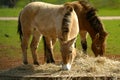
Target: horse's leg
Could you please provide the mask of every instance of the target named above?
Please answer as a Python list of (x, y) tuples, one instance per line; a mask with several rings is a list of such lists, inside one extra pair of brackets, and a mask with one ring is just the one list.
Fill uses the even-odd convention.
[(33, 36), (32, 41), (30, 46), (32, 54), (33, 59), (33, 63), (36, 65), (39, 65), (37, 55), (37, 50), (39, 43), (41, 34), (40, 33), (36, 31), (36, 32), (33, 33)]
[(83, 53), (87, 54), (87, 40), (86, 42), (87, 35), (87, 31), (82, 31), (81, 29), (80, 34), (81, 41), (82, 49)]
[(45, 62), (48, 63), (55, 63), (53, 56), (53, 47), (56, 41), (56, 39), (52, 39), (45, 37), (43, 37), (44, 44), (44, 48)]
[(23, 62), (24, 64), (28, 64), (27, 56), (27, 52), (28, 44), (30, 37), (30, 33), (28, 32), (29, 33), (24, 33), (23, 36), (22, 40), (21, 45), (23, 56)]

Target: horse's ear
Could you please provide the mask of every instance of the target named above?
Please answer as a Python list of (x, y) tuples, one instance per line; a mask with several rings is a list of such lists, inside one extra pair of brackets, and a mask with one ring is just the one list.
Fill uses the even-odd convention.
[(73, 11), (73, 7), (70, 5), (65, 5), (66, 9), (68, 12), (72, 12)]
[(108, 34), (109, 33), (105, 32), (105, 36), (108, 36)]
[(109, 34), (105, 31), (102, 33), (104, 37), (107, 37), (108, 35)]

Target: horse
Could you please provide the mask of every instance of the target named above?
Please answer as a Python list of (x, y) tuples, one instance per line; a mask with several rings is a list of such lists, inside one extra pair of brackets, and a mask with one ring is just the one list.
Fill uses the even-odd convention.
[(51, 45), (55, 42), (51, 42), (58, 37), (61, 49), (60, 50), (62, 54), (63, 63), (62, 68), (64, 70), (70, 70), (71, 68), (72, 63), (76, 55), (76, 51), (75, 46), (76, 38), (79, 32), (79, 28), (78, 19), (76, 14), (72, 6), (68, 5), (59, 5), (51, 4), (43, 2), (31, 2), (23, 8), (23, 9), (20, 13), (18, 21), (18, 32), (20, 36), (21, 41), (21, 45), (23, 56), (23, 62), (24, 64), (28, 64), (27, 55), (27, 50), (30, 38), (32, 35), (32, 40), (30, 46), (32, 54), (33, 59), (33, 63), (36, 65), (39, 65), (37, 55), (37, 50), (41, 36), (45, 36), (47, 40), (49, 40), (51, 44), (47, 44), (52, 50), (52, 46)]
[[(84, 0), (79, 0), (81, 1), (77, 1), (69, 2), (65, 3), (65, 5), (71, 5), (74, 9), (77, 15), (79, 24), (79, 30), (80, 28), (79, 32), (81, 40), (82, 50), (83, 53), (87, 54), (87, 43), (86, 38), (87, 40), (87, 34), (89, 33), (90, 36), (92, 41), (91, 47), (93, 52), (96, 58), (98, 56), (103, 56), (103, 55), (105, 52), (106, 42), (106, 38), (108, 34), (105, 29), (103, 24), (97, 15), (96, 10), (96, 8), (95, 8), (88, 2)], [(51, 55), (53, 54), (53, 50), (49, 47), (45, 47), (49, 45), (46, 44), (51, 43), (46, 39), (47, 38), (43, 36), (44, 46), (45, 44), (44, 48), (45, 54), (44, 52), (45, 56), (45, 62), (49, 63), (53, 63), (55, 62), (53, 57)], [(55, 43), (55, 40), (52, 41)]]

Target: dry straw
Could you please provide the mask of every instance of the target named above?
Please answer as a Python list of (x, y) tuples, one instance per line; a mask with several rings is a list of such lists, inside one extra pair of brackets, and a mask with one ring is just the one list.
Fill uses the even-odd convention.
[(61, 64), (46, 64), (38, 66), (30, 65), (32, 64), (26, 65), (22, 65), (4, 72), (4, 74), (17, 75), (24, 76), (22, 75), (27, 76), (38, 76), (36, 77), (43, 76), (59, 77), (61, 77), (70, 76), (65, 80), (70, 80), (74, 75), (74, 77), (83, 76), (94, 76), (92, 77), (97, 76), (120, 76), (120, 61), (117, 61), (109, 59), (105, 57), (100, 57), (94, 58), (96, 57), (90, 57), (83, 54), (79, 52), (76, 59), (74, 61), (72, 65), (72, 67), (70, 71), (62, 71), (61, 68)]

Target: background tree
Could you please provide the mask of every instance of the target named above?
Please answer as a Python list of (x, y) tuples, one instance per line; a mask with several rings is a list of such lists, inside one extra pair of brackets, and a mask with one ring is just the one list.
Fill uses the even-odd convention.
[(0, 0), (0, 5), (2, 6), (11, 8), (15, 7), (16, 3), (18, 0)]

